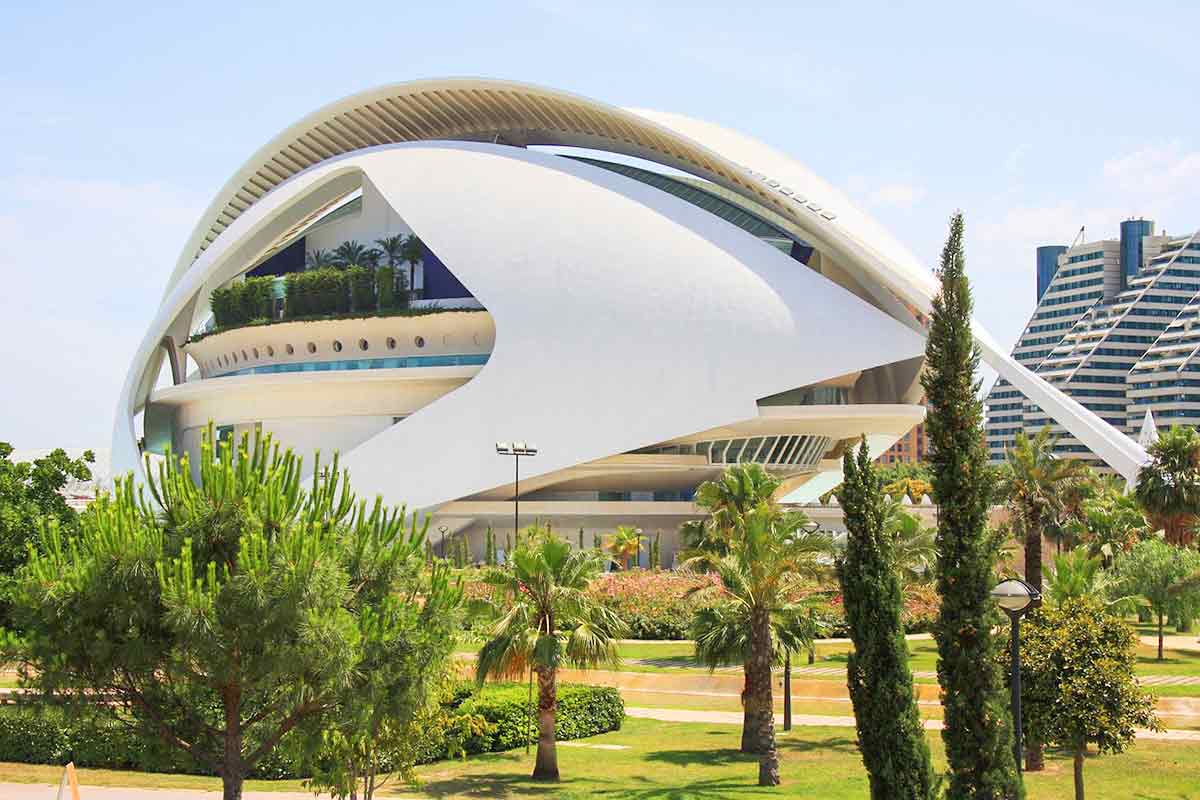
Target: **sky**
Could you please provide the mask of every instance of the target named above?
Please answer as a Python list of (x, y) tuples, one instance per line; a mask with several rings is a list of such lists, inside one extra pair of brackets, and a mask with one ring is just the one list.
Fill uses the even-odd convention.
[(0, 37), (0, 437), (20, 448), (109, 447), (115, 403), (128, 366), (191, 227), (221, 185), (261, 144), (304, 115), (337, 98), (384, 83), (429, 77), (482, 76), (540, 83), (619, 105), (675, 111), (738, 129), (791, 155), (846, 192), (932, 268), (954, 209), (966, 214), (968, 268), (981, 321), (1006, 346), (1018, 337), (1035, 301), (1034, 247), (1069, 243), (1084, 225), (1088, 240), (1117, 237), (1119, 220), (1141, 215), (1178, 234), (1200, 226), (1200, 62), (1191, 53), (1200, 7), (1189, 3), (1030, 2), (680, 3), (543, 1), (498, 3), (296, 2), (285, 3), (25, 3), (6, 6)]

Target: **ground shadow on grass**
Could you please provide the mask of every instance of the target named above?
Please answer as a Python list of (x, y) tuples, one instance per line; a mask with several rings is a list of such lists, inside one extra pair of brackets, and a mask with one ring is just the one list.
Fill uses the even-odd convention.
[(821, 739), (793, 739), (786, 735), (782, 735), (777, 738), (777, 748), (781, 754), (794, 753), (804, 753), (814, 751), (822, 751), (858, 754), (859, 750), (855, 739), (841, 736), (832, 736)]
[[(480, 798), (586, 796), (597, 794), (607, 794), (616, 788), (614, 782), (591, 777), (584, 779), (573, 779), (565, 777), (557, 783), (535, 782), (527, 775), (499, 775), (475, 774), (457, 776), (440, 780), (427, 780), (422, 783), (420, 789), (424, 795), (435, 798), (448, 797), (476, 797)], [(575, 795), (574, 792), (587, 793)]]

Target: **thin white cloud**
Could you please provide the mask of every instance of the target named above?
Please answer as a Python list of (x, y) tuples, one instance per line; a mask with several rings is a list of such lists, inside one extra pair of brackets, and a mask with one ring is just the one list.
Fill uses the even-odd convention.
[(1164, 143), (1147, 145), (1131, 153), (1108, 160), (1103, 165), (1102, 174), (1118, 188), (1127, 192), (1169, 197), (1178, 193), (1196, 194), (1200, 188), (1196, 183), (1200, 176), (1200, 151), (1186, 149), (1178, 139)]

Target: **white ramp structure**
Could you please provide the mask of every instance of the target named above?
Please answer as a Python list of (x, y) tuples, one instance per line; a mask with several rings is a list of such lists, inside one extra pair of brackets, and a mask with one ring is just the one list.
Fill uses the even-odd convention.
[[(536, 443), (540, 455), (523, 461), (521, 512), (574, 529), (603, 530), (626, 520), (667, 531), (695, 513), (690, 494), (730, 463), (756, 461), (784, 479), (784, 491), (822, 492), (838, 481), (842, 449), (863, 434), (878, 453), (922, 419), (920, 373), (935, 279), (905, 248), (834, 189), (793, 159), (741, 134), (679, 115), (621, 108), (552, 89), (500, 80), (446, 79), (388, 85), (345, 98), (304, 118), (257, 151), (217, 194), (183, 249), (123, 387), (114, 430), (115, 468), (137, 470), (141, 451), (192, 451), (210, 419), (223, 435), (263, 430), (302, 452), (339, 450), (358, 490), (435, 512), (443, 535), (503, 524), (515, 493), (511, 462), (493, 453), (498, 439)], [(399, 270), (412, 275), (413, 300), (407, 309), (387, 309), (356, 296), (336, 313), (304, 316), (287, 293), (288, 275), (338, 244), (416, 235), (423, 249)], [(1128, 478), (1146, 458), (1142, 447), (1015, 362), (977, 325), (976, 337), (986, 362)], [(213, 328), (211, 293), (249, 275), (277, 277), (270, 319)], [(165, 360), (171, 364), (172, 385), (155, 388)]]

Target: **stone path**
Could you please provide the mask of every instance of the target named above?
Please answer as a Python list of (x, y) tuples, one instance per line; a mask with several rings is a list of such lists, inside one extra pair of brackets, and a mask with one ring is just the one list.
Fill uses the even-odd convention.
[[(741, 725), (743, 721), (742, 712), (713, 711), (635, 707), (626, 707), (626, 716), (672, 722)], [(851, 716), (793, 714), (793, 724), (798, 726), (855, 727), (855, 718)], [(1168, 730), (1158, 732), (1139, 729), (1137, 735), (1138, 739), (1176, 741), (1200, 742), (1200, 731)], [(942, 720), (928, 719), (923, 721), (923, 726), (928, 730), (940, 730), (943, 726)], [(782, 726), (782, 714), (776, 714), (776, 725)]]

